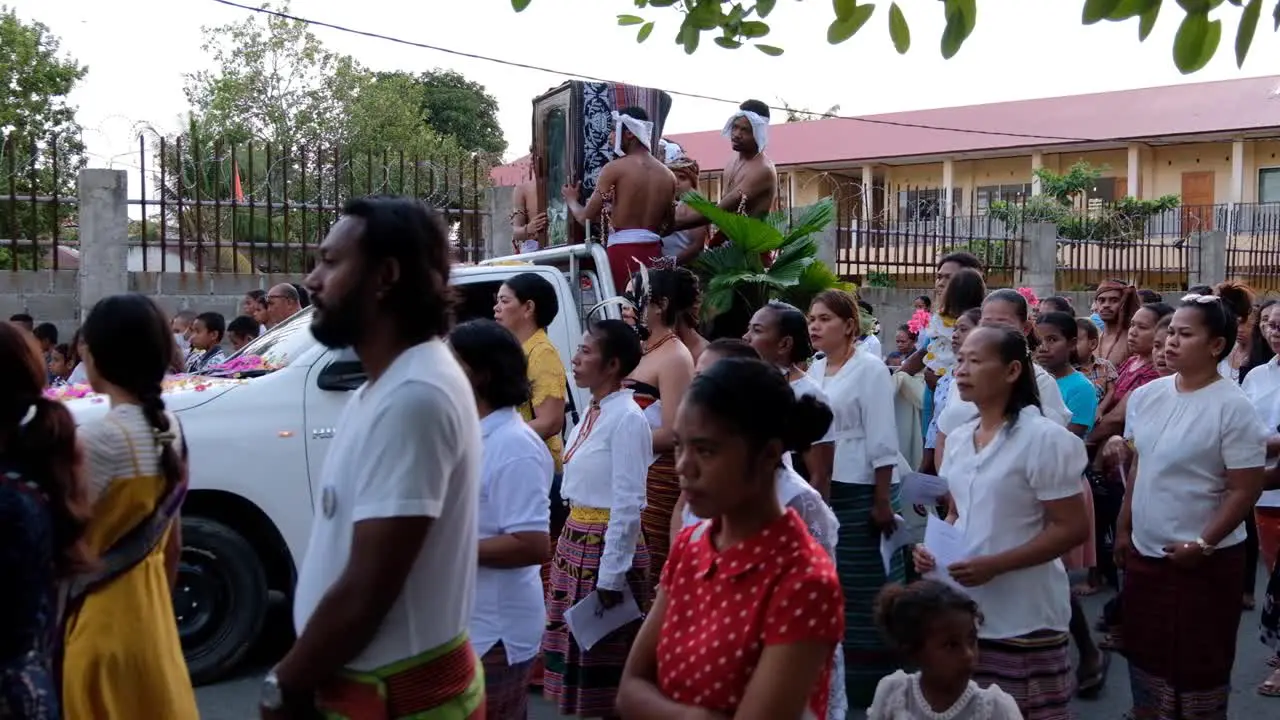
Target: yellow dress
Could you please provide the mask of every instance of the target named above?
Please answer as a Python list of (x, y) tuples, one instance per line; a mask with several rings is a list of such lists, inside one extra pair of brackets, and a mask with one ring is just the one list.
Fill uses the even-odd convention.
[[(63, 709), (66, 720), (101, 720), (159, 718), (167, 720), (198, 720), (199, 714), (180, 643), (164, 561), (163, 541), (141, 563), (87, 596), (78, 610), (67, 618), (63, 679)], [(80, 427), (78, 434), (86, 450), (87, 480), (95, 496), (94, 515), (87, 530), (87, 540), (95, 553), (101, 553), (149, 516), (166, 491), (154, 435), (139, 406), (117, 405), (100, 421)]]

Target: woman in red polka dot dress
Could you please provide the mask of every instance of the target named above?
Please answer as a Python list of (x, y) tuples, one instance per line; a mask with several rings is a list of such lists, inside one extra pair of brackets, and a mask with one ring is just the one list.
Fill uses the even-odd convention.
[(825, 720), (835, 647), (843, 636), (843, 597), (834, 564), (794, 511), (781, 507), (773, 484), (784, 453), (802, 449), (825, 433), (831, 421), (831, 410), (811, 395), (798, 399), (777, 369), (752, 359), (724, 359), (694, 378), (677, 415), (674, 431), (677, 442), (677, 468), (690, 510), (708, 520), (684, 530), (672, 546), (655, 602), (630, 653), (618, 696), (618, 709), (626, 720), (686, 718), (727, 718), (747, 713), (754, 717)]

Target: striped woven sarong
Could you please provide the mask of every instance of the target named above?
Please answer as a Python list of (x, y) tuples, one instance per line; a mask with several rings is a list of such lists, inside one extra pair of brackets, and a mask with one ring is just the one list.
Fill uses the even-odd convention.
[(481, 658), (484, 669), (486, 700), (486, 720), (528, 720), (528, 682), (533, 660), (510, 664), (503, 644), (500, 640)]
[[(870, 706), (878, 681), (900, 668), (894, 652), (886, 644), (874, 620), (874, 604), (877, 593), (888, 581), (903, 582), (905, 578), (905, 565), (900, 553), (893, 558), (890, 575), (886, 577), (879, 547), (880, 535), (871, 523), (871, 514), (874, 503), (874, 486), (832, 482), (831, 506), (840, 524), (836, 552), (837, 568), (845, 599), (845, 634), (843, 646), (845, 658), (845, 682), (849, 708), (866, 708)], [(895, 512), (900, 512), (899, 488), (896, 484), (892, 490), (891, 500)]]
[(416, 656), (369, 671), (343, 671), (320, 688), (316, 696), (316, 708), (325, 720), (363, 720), (367, 718), (383, 718), (387, 720), (483, 720), (486, 716), (486, 699), (482, 666), (464, 633), (445, 644)]
[[(560, 714), (589, 718), (614, 716), (616, 695), (627, 656), (642, 623), (637, 621), (615, 631), (600, 641), (588, 652), (583, 652), (565, 625), (564, 612), (595, 590), (608, 522), (608, 510), (574, 507), (556, 546), (547, 601), (547, 629), (543, 639), (544, 675), (544, 696), (556, 702)], [(637, 545), (628, 584), (642, 611), (647, 611), (652, 599), (652, 588), (648, 580), (649, 556), (642, 537)]]
[(1073, 717), (1069, 704), (1075, 689), (1068, 633), (1055, 631), (1041, 631), (1020, 637), (1002, 640), (980, 639), (977, 664), (972, 678), (981, 688), (996, 685), (1013, 697), (1026, 720), (1068, 720)]
[(1194, 569), (1179, 568), (1167, 559), (1146, 557), (1134, 552), (1126, 558), (1123, 591), (1125, 651), (1129, 665), (1134, 719), (1139, 720), (1189, 719), (1224, 720), (1228, 717), (1228, 702), (1238, 629), (1242, 612), (1241, 591), (1245, 549), (1242, 544), (1219, 550)]
[(646, 503), (641, 515), (643, 532), (650, 558), (650, 576), (655, 584), (661, 577), (661, 572), (669, 552), (672, 517), (680, 494), (679, 482), (675, 467), (673, 453), (663, 453), (649, 467), (646, 484)]

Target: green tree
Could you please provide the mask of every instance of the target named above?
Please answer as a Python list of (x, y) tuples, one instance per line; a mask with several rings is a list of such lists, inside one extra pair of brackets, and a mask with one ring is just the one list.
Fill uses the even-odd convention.
[[(778, 4), (777, 0), (626, 0), (625, 5), (655, 11), (652, 16), (670, 18), (678, 12), (682, 17), (674, 38), (690, 55), (697, 50), (704, 33), (712, 33), (716, 44), (729, 50), (751, 45), (771, 56), (783, 55), (782, 48), (762, 42), (772, 31), (767, 20)], [(1210, 18), (1224, 4), (1224, 0), (1176, 0), (1175, 11), (1184, 14), (1172, 48), (1173, 59), (1180, 72), (1191, 73), (1201, 69), (1217, 52), (1223, 33), (1223, 20)], [(1138, 19), (1138, 40), (1147, 39), (1162, 8), (1175, 4), (1170, 0), (1083, 0), (1082, 24), (1089, 25), (1104, 21), (1117, 22)], [(943, 12), (946, 23), (940, 42), (941, 53), (945, 59), (955, 55), (974, 29), (978, 15), (978, 0), (944, 0), (932, 4)], [(850, 0), (833, 0), (833, 18), (825, 33), (828, 43), (840, 44), (854, 37), (874, 16), (877, 4)], [(1226, 0), (1237, 13), (1234, 49), (1238, 65), (1242, 65), (1256, 32), (1265, 0)], [(885, 16), (890, 36), (898, 53), (907, 53), (912, 41), (908, 20), (897, 2), (889, 2)], [(649, 39), (657, 21), (629, 13), (617, 16), (619, 25), (639, 27), (637, 41)], [(1270, 5), (1274, 31), (1280, 29), (1280, 0), (1266, 0)], [(517, 13), (529, 7), (532, 0), (511, 0)]]
[(185, 94), (190, 105), (208, 126), (229, 142), (244, 143), (252, 140), (290, 147), (304, 146), (319, 147), (342, 143), (348, 139), (343, 134), (345, 113), (367, 80), (353, 59), (327, 50), (306, 24), (271, 15), (254, 15), (244, 20), (217, 27), (202, 27), (206, 39), (203, 49), (212, 59), (212, 68), (185, 75)]
[[(0, 86), (7, 91), (0, 95), (0, 189), (7, 195), (11, 186), (18, 196), (69, 196), (75, 193), (76, 172), (84, 166), (83, 146), (74, 108), (66, 98), (87, 73), (87, 68), (61, 52), (59, 40), (42, 23), (21, 21), (14, 10), (0, 4)], [(0, 270), (17, 266), (34, 268), (49, 252), (33, 252), (25, 241), (43, 242), (56, 235), (66, 239), (72, 207), (67, 204), (38, 203), (34, 217), (30, 204), (19, 201), (0, 211), (0, 237), (19, 241), (16, 248), (0, 247)]]
[(416, 76), (401, 72), (377, 73), (376, 83), (391, 83), (398, 88), (407, 80), (420, 101), (420, 107), (426, 123), (436, 132), (455, 138), (459, 146), (467, 151), (487, 153), (497, 156), (505, 152), (507, 145), (497, 118), (498, 102), (481, 84), (469, 80), (460, 73), (444, 69), (435, 69)]

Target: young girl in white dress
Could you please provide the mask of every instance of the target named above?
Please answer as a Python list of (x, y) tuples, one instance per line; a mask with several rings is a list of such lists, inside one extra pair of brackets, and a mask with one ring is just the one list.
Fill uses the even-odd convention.
[(1021, 720), (1022, 716), (1014, 699), (995, 685), (981, 689), (972, 678), (978, 651), (977, 629), (983, 620), (977, 604), (967, 596), (938, 581), (922, 580), (906, 586), (891, 583), (880, 592), (876, 606), (876, 620), (882, 632), (911, 665), (918, 667), (918, 672), (909, 674), (900, 670), (880, 681), (867, 715), (868, 720)]

